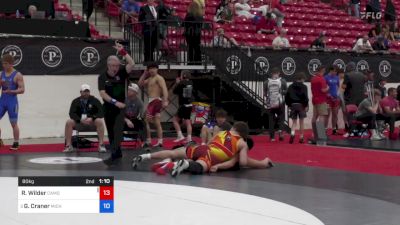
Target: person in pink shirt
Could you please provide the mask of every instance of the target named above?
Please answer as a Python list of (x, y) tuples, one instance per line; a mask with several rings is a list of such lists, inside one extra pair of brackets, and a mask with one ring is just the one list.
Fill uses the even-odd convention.
[(395, 124), (396, 121), (400, 120), (400, 108), (398, 100), (396, 99), (397, 95), (397, 91), (396, 88), (389, 88), (388, 91), (388, 96), (387, 96), (380, 101), (380, 105), (382, 109), (384, 118), (385, 117), (385, 122), (389, 123), (389, 127), (390, 134), (389, 132), (389, 137), (393, 139)]

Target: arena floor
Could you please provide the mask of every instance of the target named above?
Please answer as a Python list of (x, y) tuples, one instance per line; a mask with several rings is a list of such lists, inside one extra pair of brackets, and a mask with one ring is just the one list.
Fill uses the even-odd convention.
[[(130, 162), (132, 157), (142, 152), (142, 150), (125, 150), (122, 162), (109, 168), (100, 161), (108, 155), (95, 152), (83, 152), (68, 154), (53, 152), (10, 153), (3, 149), (0, 155), (0, 174), (1, 198), (4, 202), (0, 206), (0, 218), (1, 224), (13, 225), (26, 224), (54, 224), (54, 220), (59, 224), (159, 224), (269, 224), (284, 225), (288, 224), (329, 225), (398, 225), (400, 220), (400, 180), (398, 176), (357, 172), (340, 169), (333, 169), (276, 162), (274, 169), (264, 170), (243, 169), (239, 171), (226, 171), (208, 175), (195, 176), (183, 174), (176, 178), (156, 175), (149, 170), (151, 162), (141, 164), (136, 171), (131, 169)], [(80, 214), (69, 216), (58, 214), (17, 214), (17, 176), (115, 176), (115, 213), (106, 215)], [(31, 140), (31, 143), (44, 142)], [(50, 157), (63, 157), (55, 159)]]

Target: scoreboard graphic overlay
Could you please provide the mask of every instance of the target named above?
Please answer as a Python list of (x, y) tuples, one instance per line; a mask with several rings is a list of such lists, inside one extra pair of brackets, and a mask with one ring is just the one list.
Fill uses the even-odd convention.
[(18, 177), (18, 212), (21, 213), (114, 213), (114, 178), (109, 176), (105, 177), (45, 177)]

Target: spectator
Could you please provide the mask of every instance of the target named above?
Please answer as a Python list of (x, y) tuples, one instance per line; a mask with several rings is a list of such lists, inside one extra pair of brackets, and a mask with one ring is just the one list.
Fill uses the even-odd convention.
[(138, 3), (134, 0), (124, 0), (121, 8), (122, 10), (121, 21), (123, 29), (125, 28), (125, 23), (129, 21), (130, 21), (131, 17), (136, 18), (138, 17), (140, 11), (140, 7)]
[(350, 0), (349, 3), (348, 13), (349, 15), (353, 15), (358, 18), (360, 17), (360, 0)]
[(154, 0), (147, 0), (147, 5), (144, 6), (140, 8), (139, 17), (139, 22), (141, 22), (144, 42), (144, 61), (147, 63), (153, 61), (154, 61), (154, 51), (157, 46), (158, 39), (157, 35), (158, 27), (157, 29), (157, 24), (158, 14), (156, 9), (155, 6)]
[(171, 9), (164, 4), (163, 0), (158, 0), (158, 4), (157, 8), (158, 18), (159, 24), (158, 22), (159, 36), (159, 42), (158, 46), (161, 47), (162, 45), (162, 41), (165, 40), (165, 39), (167, 35), (167, 28), (168, 24), (167, 19), (168, 21), (170, 14), (171, 16)]
[(281, 33), (273, 40), (272, 45), (275, 48), (289, 48), (290, 46), (289, 40), (286, 38), (287, 30), (283, 29), (279, 32)]
[(345, 104), (348, 105), (350, 104), (359, 105), (364, 98), (364, 87), (365, 79), (364, 74), (355, 70), (356, 64), (353, 62), (349, 62), (346, 68), (346, 72), (342, 86), (342, 87), (345, 91), (344, 92), (344, 96)]
[(227, 113), (225, 110), (221, 109), (215, 112), (215, 121), (210, 121), (208, 122), (204, 125), (203, 126), (201, 130), (201, 141), (202, 139), (201, 145), (207, 145), (214, 135), (221, 131), (226, 131), (230, 130), (232, 126), (231, 125), (230, 123), (226, 121), (227, 119)]
[(285, 102), (289, 109), (290, 110), (289, 117), (292, 121), (291, 133), (289, 143), (294, 143), (295, 132), (297, 128), (297, 119), (299, 119), (299, 127), (300, 135), (299, 142), (304, 144), (304, 118), (306, 118), (308, 109), (308, 103), (309, 101), (307, 87), (304, 83), (305, 79), (305, 73), (300, 73), (295, 76), (295, 80), (288, 88), (285, 98)]
[(387, 82), (387, 80), (386, 79), (382, 79), (376, 84), (375, 88), (381, 91), (381, 97), (383, 98), (387, 96), (387, 88), (385, 86)]
[(377, 39), (372, 45), (373, 50), (378, 51), (385, 51), (389, 50), (389, 46), (387, 41), (388, 40), (381, 36), (377, 38)]
[(37, 7), (34, 5), (30, 5), (28, 8), (28, 14), (24, 16), (26, 20), (27, 19), (31, 19), (33, 15), (37, 12)]
[(345, 76), (344, 69), (339, 69), (338, 67), (337, 71), (339, 79), (339, 87), (338, 94), (340, 101), (340, 107), (342, 112), (344, 123), (345, 129), (347, 132), (348, 128), (348, 125), (346, 111), (344, 96), (344, 93), (345, 89), (343, 88), (344, 78)]
[(368, 124), (368, 128), (372, 134), (370, 139), (373, 141), (383, 140), (384, 139), (376, 129), (376, 121), (378, 113), (380, 109), (379, 103), (381, 99), (380, 95), (380, 91), (372, 89), (373, 90), (371, 94), (373, 96), (373, 100), (369, 97), (367, 97), (359, 104), (357, 112), (355, 114), (356, 119), (366, 124)]
[(261, 17), (261, 18), (255, 21), (256, 25), (256, 29), (257, 33), (262, 34), (262, 33), (267, 34), (274, 34), (276, 31), (277, 25), (275, 21), (272, 17), (272, 15), (271, 13), (267, 13), (265, 17)]
[(263, 5), (257, 8), (251, 8), (249, 4), (248, 5), (247, 0), (240, 0), (234, 5), (235, 9), (235, 12), (238, 17), (242, 16), (248, 19), (253, 19), (256, 15), (251, 13), (250, 10), (263, 12), (262, 13), (262, 15), (265, 16), (268, 10), (268, 6), (267, 5)]
[(125, 127), (124, 130), (131, 130), (138, 131), (140, 140), (143, 142), (145, 141), (145, 125), (143, 120), (144, 118), (144, 105), (142, 101), (138, 96), (140, 91), (139, 87), (136, 83), (132, 83), (128, 86), (127, 97), (125, 101), (125, 115), (124, 119), (125, 123)]
[(269, 6), (271, 14), (272, 13), (276, 16), (277, 24), (278, 27), (282, 27), (282, 24), (284, 17), (283, 11), (284, 9), (280, 2), (280, 0), (271, 0)]
[(332, 130), (332, 135), (337, 135), (338, 119), (338, 113), (340, 105), (340, 101), (338, 93), (339, 91), (339, 87), (340, 81), (336, 71), (336, 68), (332, 66), (329, 70), (328, 74), (324, 77), (329, 89), (327, 101), (328, 107), (328, 112), (327, 119), (325, 122), (325, 127), (328, 128), (329, 121), (329, 117), (332, 116), (331, 118)]
[(222, 28), (218, 28), (217, 30), (217, 34), (213, 39), (213, 41), (212, 46), (217, 47), (229, 48), (233, 45), (238, 46), (238, 44), (234, 38), (227, 38), (224, 34), (224, 29)]
[(200, 49), (201, 39), (201, 32), (203, 20), (203, 11), (200, 5), (196, 2), (192, 2), (188, 7), (188, 10), (184, 22), (184, 29), (185, 27), (184, 34), (188, 48), (188, 61), (191, 63), (201, 63), (201, 53)]
[(371, 45), (368, 39), (368, 37), (369, 36), (365, 35), (361, 38), (359, 38), (353, 48), (353, 51), (361, 52), (366, 51), (371, 51), (373, 50)]
[(234, 7), (233, 3), (230, 3), (229, 0), (223, 0), (219, 5), (216, 10), (216, 13), (214, 17), (214, 22), (221, 23), (231, 23), (233, 19), (234, 11)]
[(373, 28), (371, 28), (368, 34), (369, 37), (374, 38), (381, 34), (382, 30), (382, 24), (379, 22), (377, 22)]
[(192, 103), (194, 99), (193, 92), (193, 82), (194, 81), (190, 80), (191, 72), (185, 69), (176, 79), (176, 81), (172, 88), (174, 94), (178, 96), (178, 101), (179, 105), (178, 110), (173, 119), (173, 124), (175, 129), (177, 133), (177, 139), (173, 142), (182, 142), (185, 138), (180, 127), (180, 123), (181, 119), (185, 123), (187, 132), (187, 137), (186, 142), (188, 143), (192, 141), (192, 125), (191, 121)]
[[(397, 95), (397, 91), (396, 88), (389, 88), (388, 91), (388, 96), (387, 96), (380, 101), (380, 105), (382, 109), (384, 118), (385, 117), (385, 122), (389, 123), (389, 136), (391, 139), (395, 139), (394, 135), (395, 123), (395, 122), (400, 120), (400, 109), (398, 100), (396, 99)], [(378, 90), (380, 94), (382, 93)]]
[(66, 143), (64, 151), (65, 153), (74, 151), (72, 144), (72, 137), (73, 129), (79, 124), (89, 126), (95, 126), (96, 128), (99, 139), (99, 144), (98, 151), (103, 153), (107, 151), (104, 145), (104, 125), (103, 116), (104, 118), (103, 108), (99, 100), (90, 94), (90, 86), (86, 84), (82, 84), (80, 91), (80, 96), (73, 100), (70, 106), (69, 113), (70, 119), (67, 120), (65, 127), (65, 143)]
[(318, 69), (318, 73), (311, 79), (311, 87), (313, 108), (312, 127), (315, 132), (316, 126), (316, 122), (320, 119), (323, 125), (324, 123), (325, 126), (326, 122), (328, 113), (327, 102), (327, 94), (329, 90), (329, 86), (327, 85), (326, 81), (323, 76), (325, 72), (325, 67), (321, 65)]
[(398, 26), (398, 22), (396, 21), (390, 24), (389, 32), (389, 36), (390, 36), (389, 40), (393, 41), (398, 40), (400, 39), (400, 30)]
[(321, 32), (320, 36), (312, 42), (310, 48), (317, 49), (325, 49), (326, 47), (326, 39), (325, 32)]
[(286, 94), (287, 89), (287, 85), (286, 80), (280, 77), (280, 70), (277, 68), (273, 68), (271, 72), (271, 77), (266, 80), (263, 85), (264, 94), (266, 102), (266, 106), (269, 119), (269, 132), (271, 141), (275, 141), (275, 121), (278, 126), (279, 141), (283, 141), (283, 136), (282, 132), (284, 123), (285, 115), (285, 107), (284, 98)]
[[(377, 19), (378, 13), (381, 13), (381, 9), (380, 0), (369, 0), (367, 4), (366, 9), (367, 15), (372, 15), (375, 17), (373, 18), (372, 16), (368, 18), (368, 23), (377, 22), (381, 19)], [(371, 14), (368, 14), (369, 13)]]
[(394, 5), (392, 1), (393, 0), (387, 0), (386, 3), (386, 5), (384, 19), (386, 22), (390, 22), (391, 23), (396, 21), (396, 10)]

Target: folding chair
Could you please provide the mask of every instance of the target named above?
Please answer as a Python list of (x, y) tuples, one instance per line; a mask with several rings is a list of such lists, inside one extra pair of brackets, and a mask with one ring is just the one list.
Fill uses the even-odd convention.
[[(79, 123), (74, 127), (75, 133), (76, 131), (77, 143), (77, 150), (79, 150), (79, 138), (97, 138), (97, 143), (98, 141), (98, 137), (97, 130), (95, 125), (87, 125)], [(93, 134), (94, 133), (96, 134)]]

